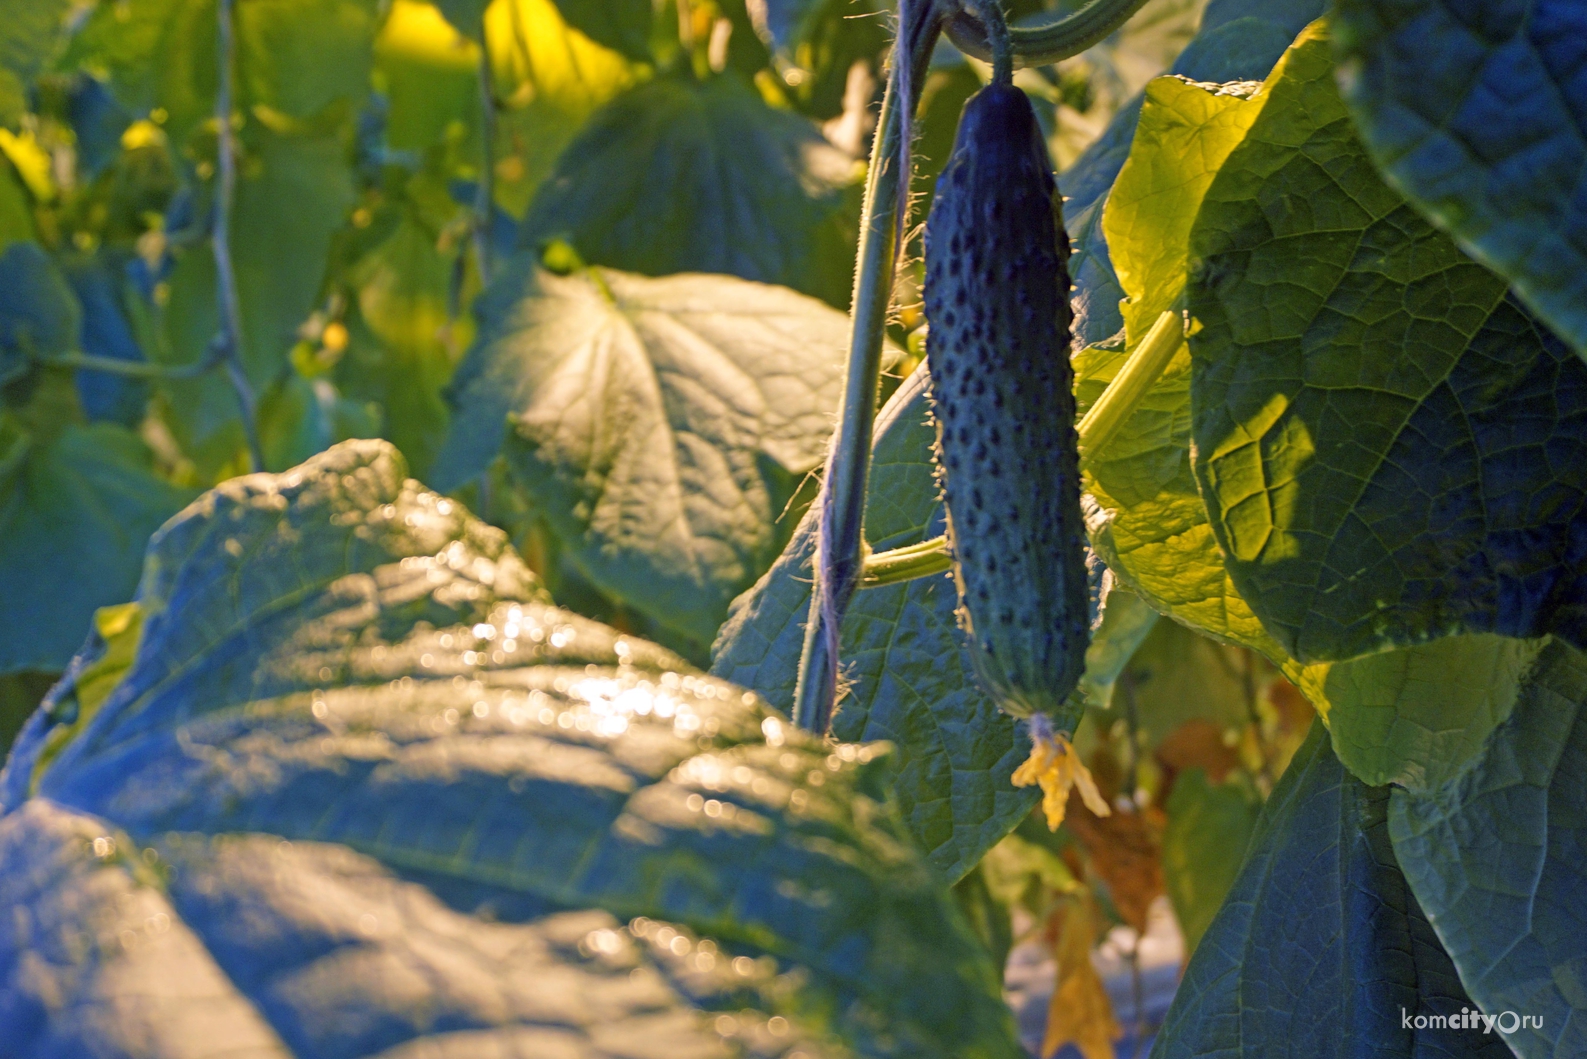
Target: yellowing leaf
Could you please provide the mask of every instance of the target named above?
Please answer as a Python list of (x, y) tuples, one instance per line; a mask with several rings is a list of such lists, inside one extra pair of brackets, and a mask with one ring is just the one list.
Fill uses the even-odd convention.
[(1091, 952), (1101, 932), (1094, 900), (1085, 896), (1062, 914), (1062, 924), (1054, 946), (1057, 974), (1040, 1055), (1046, 1058), (1066, 1044), (1073, 1043), (1086, 1059), (1115, 1059), (1113, 1042), (1122, 1034), (1103, 983), (1091, 961)]

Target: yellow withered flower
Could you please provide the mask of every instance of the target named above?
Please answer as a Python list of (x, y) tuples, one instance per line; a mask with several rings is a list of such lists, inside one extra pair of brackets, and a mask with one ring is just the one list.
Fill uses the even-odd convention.
[(1050, 830), (1056, 830), (1063, 821), (1070, 789), (1077, 786), (1087, 807), (1098, 816), (1108, 816), (1112, 812), (1087, 768), (1065, 734), (1054, 731), (1045, 715), (1037, 714), (1030, 719), (1029, 730), (1032, 745), (1029, 757), (1012, 775), (1012, 783), (1019, 788), (1038, 784), (1043, 792), (1043, 811)]

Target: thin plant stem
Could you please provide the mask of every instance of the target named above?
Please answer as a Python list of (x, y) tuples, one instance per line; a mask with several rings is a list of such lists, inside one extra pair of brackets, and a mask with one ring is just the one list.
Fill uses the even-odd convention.
[(243, 362), (241, 312), (230, 241), (231, 219), (236, 183), (236, 143), (232, 118), (234, 73), (233, 0), (218, 0), (218, 83), (216, 105), (218, 136), (217, 183), (214, 209), (213, 249), (217, 270), (217, 296), (221, 330), (215, 340), (217, 359), (224, 362), (239, 404), (252, 468), (255, 472), (264, 470), (265, 464), (257, 423), (257, 401)]
[(906, 4), (882, 105), (866, 183), (851, 321), (851, 345), (842, 407), (816, 506), (818, 514), (817, 573), (795, 691), (794, 720), (801, 727), (824, 735), (828, 728), (838, 688), (839, 632), (844, 611), (860, 581), (863, 564), (863, 522), (884, 335), (891, 301), (899, 246), (900, 216), (909, 193), (902, 146), (911, 133), (912, 117), (899, 95), (914, 97), (908, 86), (920, 84), (941, 22), (932, 3)]

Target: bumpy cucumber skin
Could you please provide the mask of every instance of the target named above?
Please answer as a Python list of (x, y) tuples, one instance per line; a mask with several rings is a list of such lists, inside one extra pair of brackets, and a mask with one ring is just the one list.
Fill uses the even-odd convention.
[(1068, 718), (1064, 707), (1082, 675), (1089, 635), (1085, 533), (1081, 509), (1070, 340), (1068, 238), (1062, 227), (1060, 199), (1034, 113), (1023, 91), (993, 84), (976, 93), (964, 107), (951, 159), (941, 174), (925, 231), (927, 355), (937, 429), (936, 461), (948, 512), (948, 532), (959, 595), (959, 615), (982, 687), (1011, 715)]

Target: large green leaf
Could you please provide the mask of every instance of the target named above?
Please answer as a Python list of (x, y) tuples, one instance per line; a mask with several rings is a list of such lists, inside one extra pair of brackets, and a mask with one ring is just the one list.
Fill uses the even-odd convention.
[(1505, 295), (1505, 282), (1468, 258), (1378, 179), (1335, 88), (1327, 32), (1319, 24), (1294, 47), (1252, 106), (1261, 113), (1209, 188), (1192, 233), (1193, 415), (1197, 481), (1236, 589), (1290, 654), (1305, 661), (1338, 659), (1464, 631), (1535, 637), (1551, 631), (1587, 643), (1583, 556), (1587, 543), (1587, 367)]
[(440, 488), (454, 488), (484, 469), (502, 446), (515, 476), (590, 580), (663, 624), (705, 645), (713, 638), (731, 600), (772, 564), (793, 526), (783, 510), (824, 453), (843, 378), (850, 324), (843, 314), (793, 291), (723, 276), (683, 275), (655, 279), (594, 267), (556, 276), (525, 253), (504, 271), (476, 307), (482, 330), (452, 385), (453, 427), (432, 476)]
[(1258, 829), (1232, 891), (1195, 950), (1151, 1056), (1155, 1057), (1305, 1056), (1309, 1059), (1350, 1056), (1501, 1059), (1510, 1055), (1500, 1037), (1456, 1028), (1415, 1028), (1414, 1019), (1457, 1016), (1472, 1005), (1397, 864), (1387, 822), (1389, 789), (1367, 787), (1344, 771), (1329, 749), (1327, 733), (1317, 724), (1262, 810)]
[(550, 237), (566, 237), (590, 262), (655, 276), (692, 271), (722, 273), (790, 287), (844, 308), (850, 299), (862, 167), (827, 141), (813, 123), (794, 114), (770, 109), (755, 92), (729, 74), (701, 82), (673, 77), (661, 77), (621, 95), (595, 114), (566, 150), (531, 204), (522, 229), (526, 247)]
[(389, 444), (353, 441), (283, 476), (238, 478), (210, 493), (155, 539), (132, 622), (87, 651), (30, 722), (0, 780), (0, 849), (9, 868), (0, 882), (0, 1016), (17, 1059), (78, 1052), (105, 1056), (467, 1054), (1018, 1057), (1020, 1052), (990, 964), (947, 892), (876, 797), (874, 751), (806, 738), (750, 693), (690, 670), (667, 652), (551, 606), (502, 535), (411, 480)]
[[(909, 828), (939, 869), (952, 880), (960, 878), (1029, 812), (1037, 792), (1012, 788), (1010, 777), (1029, 751), (1023, 731), (979, 690), (956, 617), (957, 593), (950, 577), (944, 575), (861, 591), (848, 607), (841, 634), (847, 691), (833, 720), (833, 733), (846, 740), (890, 739), (898, 761), (896, 788)], [(713, 672), (759, 691), (775, 704), (792, 705), (809, 604), (815, 536), (813, 516), (807, 515), (776, 565), (734, 607), (713, 648)], [(928, 377), (922, 368), (901, 386), (877, 419), (866, 518), (867, 541), (877, 550), (915, 543), (943, 532), (943, 516), (929, 451), (934, 432), (927, 401)], [(1105, 705), (1113, 681), (1156, 617), (1128, 593), (1109, 594), (1088, 657), (1084, 687), (1096, 705)]]
[(87, 631), (95, 608), (128, 600), (136, 588), (143, 550), (152, 532), (194, 495), (154, 477), (150, 452), (138, 436), (115, 424), (64, 425), (50, 438), (33, 437), (0, 418), (0, 584), (0, 612), (11, 616), (6, 633), (0, 636), (0, 673), (28, 670), (58, 671), (64, 668)]
[[(378, 3), (374, 0), (250, 0), (235, 6), (236, 109), (244, 113), (261, 106), (291, 118), (309, 119), (336, 102), (355, 106), (368, 92)], [(135, 113), (161, 108), (166, 127), (179, 142), (213, 114), (218, 70), (216, 0), (121, 0), (96, 5), (72, 40), (65, 61), (108, 77), (118, 97)]]
[[(1543, 651), (1509, 719), (1494, 733), (1477, 762), (1464, 774), (1423, 795), (1395, 790), (1390, 803), (1389, 824), (1395, 850), (1410, 882), (1474, 1000), (1497, 1024), (1513, 1051), (1524, 1059), (1545, 1059), (1582, 1053), (1587, 1046), (1582, 1014), (1587, 1011), (1587, 922), (1580, 897), (1587, 888), (1587, 859), (1583, 855), (1587, 814), (1587, 718), (1587, 657), (1557, 640)], [(1539, 1019), (1536, 1025), (1518, 1026), (1521, 1015)]]
[(1473, 256), (1508, 279), (1523, 302), (1587, 357), (1587, 212), (1582, 199), (1583, 170), (1587, 165), (1587, 77), (1583, 77), (1581, 43), (1587, 36), (1587, 8), (1577, 0), (1527, 0), (1499, 5), (1464, 5), (1435, 0), (1335, 0), (1337, 39), (1344, 93), (1364, 141), (1386, 179)]
[(1489, 634), (1443, 637), (1410, 649), (1383, 651), (1348, 661), (1307, 666), (1300, 672), (1299, 685), (1330, 726), (1333, 748), (1343, 764), (1369, 785), (1393, 784), (1421, 793), (1460, 774), (1481, 751), (1488, 736), (1512, 712), (1546, 641), (1517, 639)]
[[(263, 392), (282, 372), (298, 331), (320, 296), (332, 235), (341, 227), (354, 200), (352, 173), (340, 137), (275, 132), (260, 122), (248, 122), (242, 138), (246, 153), (240, 168), (232, 225), (232, 256), (241, 307), (243, 367), (256, 390)], [(154, 348), (155, 358), (180, 365), (204, 360), (219, 329), (214, 255), (206, 241), (185, 248), (170, 279), (170, 298), (164, 312), (164, 342)], [(197, 380), (164, 383), (170, 413), (182, 445), (207, 469), (232, 457), (241, 441), (236, 397), (223, 372), (213, 372)]]
[(65, 39), (66, 21), (72, 7), (72, 0), (5, 0), (0, 6), (0, 126), (15, 128), (27, 110), (27, 92), (33, 79), (44, 69)]

